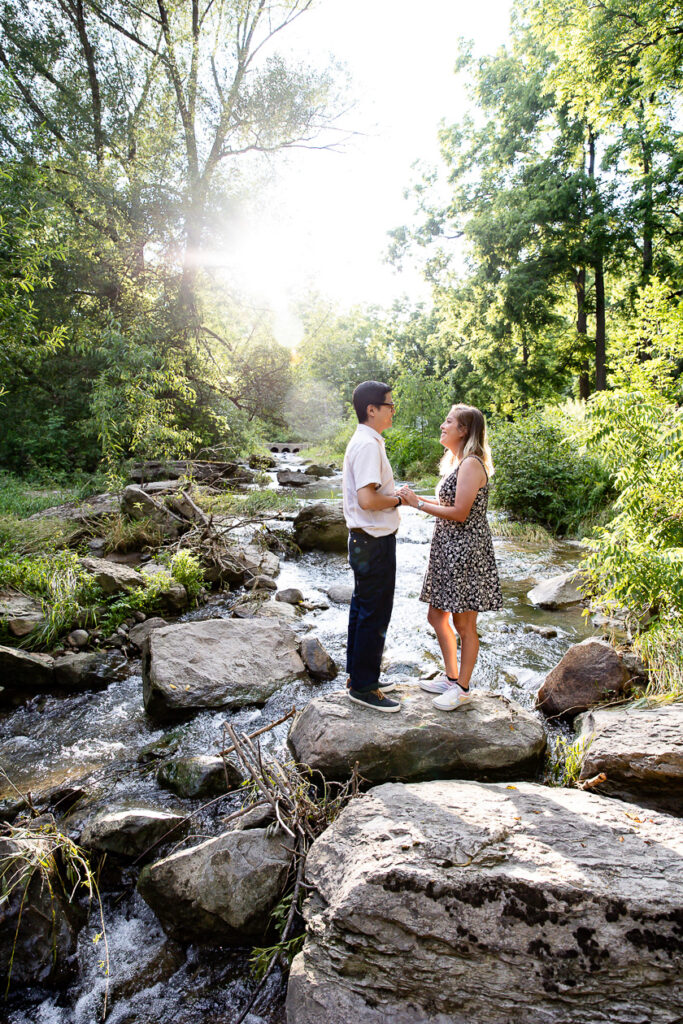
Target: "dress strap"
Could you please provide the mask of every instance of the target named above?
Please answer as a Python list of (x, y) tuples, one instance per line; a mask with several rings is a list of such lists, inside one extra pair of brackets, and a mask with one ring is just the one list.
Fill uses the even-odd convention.
[(459, 465), (461, 465), (466, 459), (470, 458), (474, 458), (478, 460), (484, 470), (486, 478), (488, 484), (489, 476), (486, 467), (482, 459), (477, 455), (472, 453), (465, 456), (461, 461)]

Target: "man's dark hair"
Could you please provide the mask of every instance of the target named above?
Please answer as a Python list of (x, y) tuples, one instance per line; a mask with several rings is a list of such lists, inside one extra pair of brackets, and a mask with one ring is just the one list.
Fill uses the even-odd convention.
[(365, 381), (358, 385), (353, 392), (353, 404), (359, 423), (365, 423), (367, 420), (367, 409), (368, 405), (381, 405), (384, 401), (386, 394), (391, 391), (391, 387), (387, 384), (375, 381)]

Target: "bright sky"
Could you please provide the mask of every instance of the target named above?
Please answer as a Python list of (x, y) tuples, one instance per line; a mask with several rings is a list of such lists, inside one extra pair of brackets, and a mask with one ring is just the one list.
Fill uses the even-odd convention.
[(418, 173), (411, 167), (416, 160), (432, 165), (438, 162), (437, 130), (440, 121), (456, 122), (466, 110), (463, 87), (453, 73), (458, 38), (472, 39), (477, 54), (491, 53), (508, 38), (510, 0), (323, 0), (280, 37), (279, 47), (318, 66), (328, 57), (343, 63), (351, 79), (349, 100), (354, 104), (341, 123), (355, 133), (340, 152), (298, 150), (274, 161), (276, 179), (266, 193), (257, 221), (251, 220), (235, 240), (228, 259), (244, 290), (276, 311), (279, 340), (296, 345), (298, 328), (287, 311), (291, 301), (312, 287), (345, 307), (358, 303), (386, 305), (404, 293), (415, 301), (429, 296), (418, 276), (408, 271), (399, 274), (382, 261), (389, 242), (387, 231), (411, 220), (413, 203), (402, 196)]

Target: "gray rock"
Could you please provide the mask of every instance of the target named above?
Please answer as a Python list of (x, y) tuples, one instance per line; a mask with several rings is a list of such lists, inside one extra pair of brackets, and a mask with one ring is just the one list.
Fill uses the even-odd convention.
[[(83, 921), (75, 903), (70, 903), (54, 866), (47, 869), (49, 887), (40, 870), (36, 870), (30, 882), (28, 876), (8, 893), (0, 906), (0, 962), (3, 966), (4, 983), (7, 983), (8, 966), (11, 962), (10, 993), (26, 985), (42, 984), (57, 985), (68, 981), (78, 967), (75, 956), (78, 930)], [(0, 841), (0, 888), (5, 880), (8, 884), (18, 865), (10, 859), (27, 851), (27, 844), (23, 844), (23, 851), (14, 840), (2, 837)], [(49, 841), (38, 834), (29, 844), (34, 864), (40, 856), (48, 863), (51, 851)]]
[(168, 566), (162, 564), (154, 561), (149, 561), (141, 566), (140, 573), (147, 578), (153, 578), (162, 575), (171, 576)]
[(8, 691), (14, 692), (28, 690), (46, 690), (54, 686), (54, 661), (52, 657), (42, 654), (33, 654), (20, 650), (0, 645), (0, 677), (3, 687)]
[(286, 624), (250, 620), (227, 619), (188, 622), (165, 627), (152, 632), (143, 645), (143, 688), (145, 708), (154, 718), (167, 719), (203, 708), (238, 707), (250, 704), (262, 704), (286, 681), (304, 675), (305, 668), (297, 652), (294, 634)]
[(326, 592), (331, 601), (341, 604), (350, 604), (353, 596), (353, 587), (349, 585), (341, 584), (331, 586)]
[(303, 473), (289, 470), (278, 470), (276, 475), (280, 486), (297, 487), (305, 486), (311, 483), (311, 477)]
[(257, 470), (266, 470), (275, 468), (276, 461), (271, 454), (254, 453), (249, 456), (247, 461), (250, 468)]
[(166, 810), (143, 807), (128, 807), (116, 810), (108, 810), (97, 814), (86, 825), (81, 834), (80, 843), (87, 849), (111, 853), (124, 857), (139, 857), (168, 835), (168, 841), (178, 841), (187, 830), (187, 824), (183, 815)]
[(244, 944), (248, 938), (262, 938), (269, 924), (269, 915), (284, 890), (291, 858), (281, 837), (268, 835), (265, 829), (252, 829), (247, 831), (232, 830), (192, 848), (183, 850), (144, 868), (138, 882), (138, 890), (157, 915), (167, 933), (185, 942), (192, 941), (219, 944)]
[(166, 504), (138, 486), (130, 485), (124, 489), (121, 499), (121, 514), (132, 520), (149, 519), (161, 527), (164, 532), (174, 539), (188, 528), (185, 519), (170, 508)]
[(339, 671), (334, 661), (316, 638), (308, 637), (302, 640), (300, 647), (300, 654), (310, 676), (315, 679), (323, 681), (335, 679)]
[(570, 606), (581, 602), (585, 599), (579, 589), (580, 575), (575, 570), (567, 573), (558, 575), (542, 581), (527, 593), (527, 597), (530, 602), (543, 608), (554, 610)]
[(119, 512), (120, 504), (119, 494), (111, 493), (104, 493), (88, 497), (82, 501), (74, 501), (40, 511), (30, 516), (31, 520), (56, 518), (66, 521), (73, 521), (77, 524), (93, 526), (105, 520)]
[(603, 772), (608, 778), (599, 787), (600, 795), (609, 795), (672, 814), (683, 816), (683, 704), (673, 704), (654, 709), (598, 709), (588, 712), (577, 719), (578, 735), (588, 743), (580, 775), (581, 782)]
[(533, 633), (539, 635), (545, 639), (551, 639), (558, 636), (558, 631), (555, 627), (539, 626), (532, 624), (526, 624), (523, 628), (523, 633)]
[(449, 714), (433, 708), (431, 696), (415, 687), (400, 686), (392, 695), (402, 699), (401, 713), (393, 715), (381, 715), (350, 702), (345, 692), (337, 692), (312, 700), (296, 718), (290, 730), (288, 742), (297, 760), (319, 770), (328, 779), (339, 780), (348, 778), (354, 763), (358, 762), (361, 775), (374, 783), (391, 779), (458, 778), (493, 778), (516, 779), (535, 772), (547, 744), (544, 732), (535, 716), (504, 697), (483, 692), (474, 693), (469, 702)]
[(167, 479), (146, 483), (142, 485), (145, 493), (155, 496), (160, 495), (170, 494), (175, 492), (182, 488), (192, 489), (192, 484), (189, 482), (184, 483), (178, 479)]
[(243, 777), (231, 760), (211, 755), (196, 755), (179, 758), (161, 765), (157, 773), (157, 779), (160, 784), (184, 798), (201, 798), (217, 796), (230, 791), (241, 785)]
[(229, 565), (223, 564), (220, 569), (216, 566), (210, 566), (206, 569), (205, 576), (208, 583), (226, 583), (232, 586), (240, 586), (260, 575), (272, 578), (278, 575), (280, 568), (279, 558), (273, 553), (254, 544), (241, 544), (235, 543), (228, 546)]
[(267, 576), (258, 574), (246, 584), (247, 589), (252, 590), (258, 590), (277, 591), (277, 583), (271, 578)]
[(254, 474), (245, 467), (236, 462), (224, 462), (201, 460), (152, 460), (137, 464), (130, 470), (130, 478), (138, 483), (165, 480), (169, 479), (173, 480), (183, 477), (210, 484), (223, 484), (227, 482), (252, 482)]
[(321, 550), (346, 553), (348, 544), (348, 531), (344, 518), (341, 503), (317, 503), (306, 507), (301, 510), (294, 521), (294, 541), (303, 550), (317, 549)]
[(70, 654), (55, 660), (54, 667), (54, 682), (59, 688), (70, 691), (79, 691), (103, 689), (113, 681), (123, 678), (127, 667), (127, 658), (119, 650), (109, 652), (93, 652)]
[(297, 605), (302, 603), (304, 599), (303, 593), (298, 588), (285, 588), (285, 589), (278, 591), (275, 596), (275, 600), (281, 602), (293, 605)]
[(286, 622), (294, 622), (299, 620), (297, 609), (294, 605), (274, 600), (262, 603), (256, 609), (255, 614), (260, 617), (274, 618)]
[(306, 466), (304, 470), (304, 475), (321, 478), (334, 476), (336, 472), (333, 468), (327, 465), (313, 463)]
[(275, 812), (272, 806), (269, 804), (265, 806), (257, 806), (243, 814), (240, 818), (235, 819), (231, 821), (229, 826), (231, 830), (238, 831), (247, 830), (257, 828), (264, 828), (275, 821)]
[(76, 647), (82, 647), (87, 646), (90, 638), (86, 629), (75, 629), (67, 636), (67, 642)]
[(105, 559), (86, 557), (81, 559), (81, 564), (86, 571), (94, 576), (96, 582), (101, 588), (105, 595), (109, 595), (127, 592), (136, 587), (142, 587), (146, 585), (145, 577), (138, 572), (128, 566)]
[(0, 595), (0, 619), (5, 620), (9, 630), (12, 635), (19, 638), (26, 636), (38, 627), (42, 626), (45, 620), (40, 603), (31, 598), (19, 593), (4, 590)]
[(572, 718), (599, 702), (625, 693), (631, 674), (617, 651), (605, 640), (590, 638), (570, 647), (557, 666), (548, 674), (537, 695), (536, 705), (545, 715)]
[(310, 894), (306, 904), (307, 939), (291, 970), (287, 1003), (287, 1024), (512, 1024), (597, 1024), (603, 1022), (669, 1024), (683, 1015), (681, 976), (681, 922), (683, 915), (683, 822), (662, 814), (637, 822), (636, 808), (587, 793), (523, 783), (513, 786), (441, 781), (414, 785), (385, 785), (350, 803), (310, 850), (305, 870)]
[(188, 608), (190, 603), (188, 594), (183, 584), (174, 581), (163, 590), (160, 595), (160, 602), (165, 610), (172, 614), (178, 614)]
[(147, 619), (130, 629), (128, 637), (138, 648), (141, 648), (147, 638), (153, 631), (169, 624), (166, 620), (158, 616)]

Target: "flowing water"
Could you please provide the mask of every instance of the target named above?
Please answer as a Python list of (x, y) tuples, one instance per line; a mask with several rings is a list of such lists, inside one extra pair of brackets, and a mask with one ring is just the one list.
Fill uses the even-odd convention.
[[(125, 677), (110, 684), (106, 690), (63, 697), (42, 695), (0, 716), (0, 767), (18, 790), (36, 795), (57, 789), (72, 796), (75, 789), (85, 790), (87, 809), (131, 803), (180, 809), (186, 814), (199, 807), (158, 788), (153, 770), (137, 759), (147, 745), (162, 740), (169, 730), (158, 728), (144, 713), (139, 662), (131, 662)], [(233, 1024), (249, 990), (248, 950), (183, 948), (165, 936), (154, 916), (134, 890), (134, 872), (125, 870), (103, 895), (110, 961), (108, 1021), (123, 1024)], [(495, 546), (504, 597), (503, 610), (480, 615), (481, 652), (472, 685), (500, 693), (531, 709), (540, 682), (570, 646), (595, 632), (578, 608), (549, 613), (530, 606), (525, 594), (539, 580), (571, 569), (581, 555), (577, 545), (558, 543), (548, 546), (498, 539)], [(300, 588), (307, 600), (329, 606), (305, 614), (296, 629), (316, 635), (341, 668), (338, 680), (323, 684), (298, 681), (281, 689), (261, 708), (245, 708), (236, 713), (204, 712), (172, 730), (175, 755), (216, 752), (222, 747), (225, 721), (250, 732), (342, 684), (348, 607), (328, 601), (327, 588), (353, 581), (344, 556), (311, 551), (298, 559), (283, 558), (277, 586)], [(398, 679), (416, 678), (424, 669), (441, 667), (437, 642), (426, 621), (426, 606), (418, 600), (434, 520), (412, 509), (403, 509), (397, 549), (398, 574), (394, 610), (385, 648), (385, 672)], [(5, 1008), (7, 1024), (91, 1024), (101, 1017), (105, 987), (101, 945), (92, 941), (100, 926), (93, 915), (92, 925), (82, 930), (79, 941), (79, 972), (71, 987), (59, 993), (36, 990), (13, 995)], [(228, 795), (209, 811), (197, 811), (191, 836), (195, 841), (221, 832), (221, 820), (238, 804), (236, 795)], [(275, 977), (270, 994), (246, 1020), (247, 1024), (278, 1024), (284, 1020), (282, 988)], [(340, 479), (336, 477), (309, 485), (300, 493), (302, 500), (338, 498)], [(186, 617), (229, 617), (236, 594), (222, 595)], [(287, 723), (264, 735), (263, 746), (284, 753)], [(553, 640), (523, 629), (527, 625), (553, 625), (559, 632)], [(0, 776), (0, 797), (11, 799), (15, 791)], [(302, 459), (284, 455), (280, 464), (298, 469)], [(76, 836), (83, 811), (75, 811), (70, 824)]]

